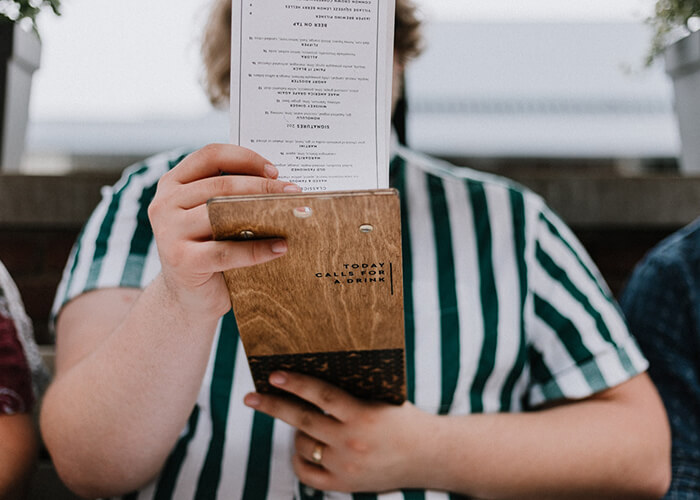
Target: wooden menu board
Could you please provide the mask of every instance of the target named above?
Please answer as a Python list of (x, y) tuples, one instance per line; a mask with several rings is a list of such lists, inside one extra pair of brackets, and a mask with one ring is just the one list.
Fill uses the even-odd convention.
[(398, 193), (392, 189), (379, 190), (240, 196), (216, 198), (209, 201), (208, 208), (215, 240), (241, 240), (280, 237), (287, 239), (289, 250), (284, 256), (261, 265), (229, 270), (224, 273), (241, 337), (257, 389), (261, 392), (275, 392), (268, 382), (269, 373), (279, 369), (307, 374), (326, 380), (358, 397), (400, 404), (406, 397), (400, 211)]

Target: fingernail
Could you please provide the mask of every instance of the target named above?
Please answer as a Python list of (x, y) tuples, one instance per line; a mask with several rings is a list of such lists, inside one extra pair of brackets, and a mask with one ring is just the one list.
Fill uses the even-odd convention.
[(250, 407), (258, 407), (261, 403), (261, 399), (259, 395), (255, 393), (251, 393), (247, 395), (246, 395), (244, 399), (244, 404)]
[(264, 167), (264, 171), (265, 175), (269, 178), (273, 178), (274, 179), (278, 177), (279, 173), (278, 169), (274, 166), (270, 164), (266, 164)]
[(287, 381), (287, 375), (281, 372), (277, 372), (270, 375), (270, 383), (277, 386), (284, 385)]
[(297, 193), (302, 191), (302, 190), (298, 185), (294, 184), (287, 184), (283, 189), (284, 192), (291, 193)]
[(277, 241), (272, 242), (270, 247), (273, 253), (280, 254), (284, 253), (286, 252), (288, 248), (287, 244), (285, 240), (277, 240)]

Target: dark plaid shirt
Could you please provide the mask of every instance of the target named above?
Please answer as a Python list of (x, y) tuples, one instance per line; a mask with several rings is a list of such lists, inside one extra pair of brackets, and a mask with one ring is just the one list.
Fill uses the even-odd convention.
[(667, 238), (648, 254), (635, 270), (620, 302), (629, 323), (630, 330), (636, 337), (650, 364), (649, 372), (663, 399), (668, 413), (673, 435), (673, 477), (671, 487), (665, 499), (696, 499), (700, 497), (700, 218), (692, 224)]

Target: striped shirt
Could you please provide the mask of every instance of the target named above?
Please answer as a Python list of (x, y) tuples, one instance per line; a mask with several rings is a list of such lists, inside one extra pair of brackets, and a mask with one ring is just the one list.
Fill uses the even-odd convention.
[[(574, 235), (537, 195), (505, 179), (451, 166), (398, 147), (392, 163), (392, 184), (401, 192), (407, 381), (409, 399), (420, 409), (437, 415), (526, 411), (551, 400), (583, 398), (620, 383), (647, 369), (647, 363), (630, 335), (606, 284)], [(221, 318), (197, 403), (158, 479), (144, 490), (125, 496), (130, 499), (346, 499), (436, 499), (456, 497), (440, 492), (405, 491), (377, 495), (316, 492), (300, 485), (292, 470), (293, 428), (243, 406), (243, 395), (255, 390), (232, 312)], [(54, 305), (54, 314), (65, 302), (89, 290), (108, 287), (145, 287), (159, 273), (159, 263), (146, 209), (155, 192), (157, 180), (185, 156), (181, 154), (160, 155), (129, 169), (115, 186), (104, 190), (103, 199), (87, 223), (72, 252)]]

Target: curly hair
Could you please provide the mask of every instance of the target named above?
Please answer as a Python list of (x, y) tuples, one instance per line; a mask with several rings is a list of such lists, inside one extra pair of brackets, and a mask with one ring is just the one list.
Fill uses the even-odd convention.
[(405, 64), (415, 57), (419, 56), (423, 48), (422, 43), (421, 24), (416, 7), (411, 0), (397, 0), (396, 8), (395, 25), (394, 48), (395, 56), (400, 64)]
[[(228, 104), (230, 87), (231, 33), (231, 0), (213, 0), (212, 6), (204, 32), (201, 48), (201, 53), (203, 64), (202, 84), (212, 104), (219, 107)], [(418, 17), (416, 7), (411, 0), (396, 0), (395, 36), (394, 43), (395, 56), (398, 62), (403, 65), (420, 54), (422, 47), (422, 41), (420, 29), (421, 22)]]

